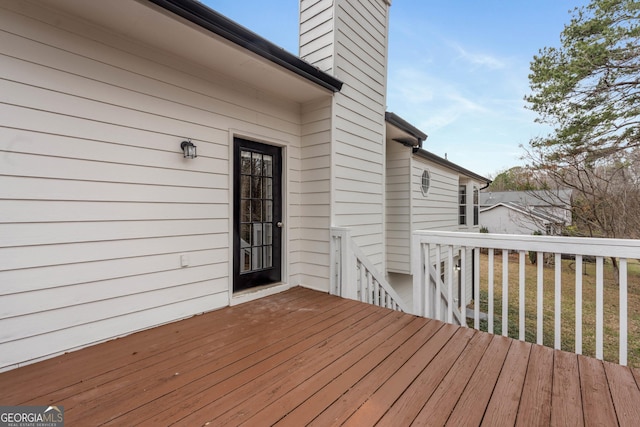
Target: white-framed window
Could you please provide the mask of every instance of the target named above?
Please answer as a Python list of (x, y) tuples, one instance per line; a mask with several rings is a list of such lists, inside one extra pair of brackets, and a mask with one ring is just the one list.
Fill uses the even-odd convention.
[(467, 205), (467, 189), (466, 185), (460, 185), (459, 188), (459, 225), (467, 225), (467, 217), (466, 213)]
[(421, 181), (421, 189), (423, 196), (426, 196), (430, 187), (430, 183), (431, 179), (430, 177), (430, 173), (428, 170), (424, 170), (422, 174)]

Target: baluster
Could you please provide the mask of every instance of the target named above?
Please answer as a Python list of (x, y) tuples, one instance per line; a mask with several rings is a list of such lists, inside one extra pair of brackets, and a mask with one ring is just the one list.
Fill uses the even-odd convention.
[(453, 291), (453, 271), (454, 273), (453, 264), (453, 246), (448, 244), (447, 255), (447, 265), (446, 269), (447, 281), (447, 300), (448, 298), (447, 307), (447, 323), (453, 323), (453, 308), (454, 304)]
[(519, 253), (519, 340), (524, 341), (525, 339), (525, 255), (525, 251), (520, 250)]
[(582, 255), (576, 255), (575, 260), (575, 284), (576, 282), (575, 293), (576, 314), (575, 323), (575, 350), (576, 354), (582, 354), (582, 287), (583, 283), (582, 280), (583, 260)]
[(378, 280), (374, 281), (374, 303), (376, 306), (380, 306), (380, 285), (378, 281), (376, 281)]
[(494, 329), (493, 325), (494, 315), (494, 249), (490, 247), (488, 254), (488, 332), (493, 333)]
[(423, 294), (424, 310), (425, 316), (432, 319), (435, 315), (431, 302), (431, 272), (430, 265), (431, 267), (430, 252), (430, 244), (423, 244), (424, 251), (423, 256), (424, 256), (425, 276), (425, 282), (422, 289)]
[(441, 289), (441, 278), (442, 274), (441, 269), (441, 250), (440, 245), (435, 245), (436, 265), (436, 282), (435, 305), (435, 318), (438, 320), (443, 320), (441, 308), (442, 304)]
[(543, 279), (543, 252), (537, 252), (537, 344), (543, 345), (543, 286), (544, 288)]
[(366, 274), (367, 274), (365, 266), (361, 263), (359, 261), (360, 269), (360, 280), (359, 285), (360, 283), (359, 290), (359, 300), (362, 302), (366, 302)]
[(619, 364), (626, 366), (627, 364), (627, 351), (628, 353), (627, 342), (628, 325), (627, 300), (628, 292), (627, 285), (627, 258), (619, 258), (619, 290), (620, 320)]
[(508, 250), (504, 249), (502, 251), (502, 306), (502, 336), (508, 336), (508, 319), (509, 303), (508, 296), (509, 292), (508, 273), (508, 254), (509, 256)]
[(596, 259), (596, 359), (603, 360), (603, 292), (604, 288), (603, 261), (603, 256), (598, 256)]
[(555, 327), (554, 336), (554, 349), (561, 349), (561, 313), (562, 309), (561, 304), (561, 253), (555, 253), (554, 263), (555, 265), (555, 305), (554, 312), (555, 310), (554, 323)]
[(460, 253), (460, 268), (459, 272), (461, 281), (460, 300), (460, 306), (461, 322), (464, 327), (467, 327), (466, 314), (466, 251), (466, 247), (462, 247)]
[(474, 248), (474, 299), (474, 328), (479, 331), (480, 328), (480, 248)]

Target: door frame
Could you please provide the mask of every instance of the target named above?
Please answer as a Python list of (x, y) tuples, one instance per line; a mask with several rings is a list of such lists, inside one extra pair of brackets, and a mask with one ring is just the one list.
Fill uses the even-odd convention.
[[(287, 180), (287, 145), (255, 135), (248, 135), (244, 133), (235, 133), (231, 130), (229, 153), (230, 157), (229, 186), (229, 253), (230, 257), (229, 274), (229, 296), (230, 306), (288, 289), (287, 242), (288, 227)], [(236, 153), (240, 151), (235, 147), (238, 140), (244, 141), (250, 144), (257, 144), (278, 149), (280, 153), (280, 215), (283, 226), (280, 230), (281, 235), (280, 256), (280, 281), (240, 290), (235, 290), (236, 274), (239, 270), (235, 260), (237, 239), (236, 230), (237, 224), (235, 216), (237, 209), (236, 202), (237, 192), (241, 190), (238, 185), (239, 179), (235, 178), (237, 163)]]

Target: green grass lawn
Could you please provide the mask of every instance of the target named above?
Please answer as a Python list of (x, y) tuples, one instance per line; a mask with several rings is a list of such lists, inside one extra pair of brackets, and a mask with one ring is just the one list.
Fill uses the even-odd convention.
[[(618, 362), (619, 324), (619, 290), (614, 269), (609, 259), (605, 260), (604, 297), (604, 360)], [(628, 276), (628, 366), (640, 367), (640, 264), (637, 260), (629, 261)], [(561, 349), (575, 353), (575, 260), (562, 260), (561, 327)], [(583, 264), (582, 354), (595, 357), (595, 262)], [(537, 266), (530, 263), (526, 256), (525, 265), (525, 340), (536, 343), (537, 331)], [(513, 338), (518, 338), (519, 334), (519, 289), (518, 254), (510, 254), (508, 276), (509, 280), (508, 299), (508, 335)], [(544, 266), (543, 344), (550, 347), (554, 346), (554, 288), (555, 266)], [(502, 335), (502, 255), (497, 253), (494, 260), (494, 333)], [(481, 265), (480, 310), (486, 313), (488, 308), (487, 272), (488, 254), (481, 254)], [(487, 321), (481, 321), (480, 329), (487, 331)], [(473, 327), (473, 320), (469, 320), (468, 325)]]

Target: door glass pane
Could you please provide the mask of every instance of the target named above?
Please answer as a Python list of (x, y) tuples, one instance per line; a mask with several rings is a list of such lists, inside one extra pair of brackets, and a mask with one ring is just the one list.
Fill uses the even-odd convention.
[(241, 224), (241, 247), (244, 248), (249, 247), (251, 246), (253, 241), (252, 238), (252, 225), (250, 224)]
[(252, 179), (251, 192), (251, 197), (255, 199), (257, 198), (258, 199), (263, 198), (263, 178), (254, 176)]
[(273, 182), (272, 178), (264, 178), (264, 198), (267, 199), (273, 199)]
[(264, 254), (263, 263), (263, 267), (266, 268), (270, 267), (273, 265), (272, 252), (272, 247), (270, 246), (266, 246), (264, 247), (263, 256)]
[(263, 224), (261, 223), (254, 223), (253, 226), (253, 240), (252, 242), (253, 246), (258, 246), (263, 244)]
[(273, 202), (269, 200), (265, 200), (264, 203), (265, 212), (264, 217), (264, 221), (269, 221), (269, 222), (273, 221)]
[(240, 215), (240, 219), (242, 223), (247, 223), (251, 221), (251, 201), (249, 200), (242, 200), (240, 209), (241, 209)]
[(251, 152), (246, 151), (242, 151), (241, 154), (241, 163), (240, 167), (241, 171), (241, 174), (246, 175), (250, 175), (251, 173)]
[(251, 209), (251, 221), (254, 222), (261, 222), (262, 220), (263, 215), (262, 208), (262, 200), (254, 200), (256, 199), (252, 200)]
[(241, 252), (241, 259), (240, 272), (242, 273), (251, 271), (251, 250), (247, 248), (248, 249), (242, 249)]
[(262, 259), (262, 247), (253, 247), (252, 250), (252, 270), (257, 270), (263, 268)]
[(273, 242), (273, 225), (269, 223), (264, 223), (264, 244), (267, 245), (271, 245)]
[(262, 174), (262, 154), (256, 153), (252, 153), (252, 169), (251, 174), (255, 176), (261, 176)]
[(246, 175), (242, 175), (244, 176), (241, 176), (240, 189), (240, 195), (242, 199), (247, 199), (251, 197), (251, 176)]
[(264, 165), (263, 175), (267, 177), (272, 177), (273, 175), (273, 159), (271, 155), (264, 155), (263, 158), (263, 167)]

